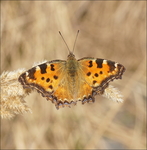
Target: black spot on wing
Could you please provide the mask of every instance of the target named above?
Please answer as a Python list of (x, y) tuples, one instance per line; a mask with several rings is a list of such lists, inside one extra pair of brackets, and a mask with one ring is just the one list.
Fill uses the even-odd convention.
[(115, 67), (115, 62), (109, 61), (107, 61), (108, 66), (109, 64), (110, 72), (114, 71)]
[(99, 76), (98, 73), (93, 74), (96, 76), (94, 77), (98, 77)]
[(92, 67), (93, 66), (92, 61), (89, 61), (89, 66), (87, 67)]
[(103, 74), (103, 72), (101, 71), (98, 73)]
[(102, 68), (103, 60), (105, 59), (96, 59), (97, 67), (98, 68)]
[(98, 81), (94, 80), (93, 83), (94, 84)]
[(50, 78), (48, 78), (47, 77), (46, 82), (49, 82), (50, 80)]
[(48, 86), (50, 87), (48, 88), (53, 89), (53, 86), (51, 85)]
[(34, 77), (35, 71), (36, 73), (36, 68), (35, 67), (29, 70), (28, 71), (28, 77), (31, 79), (37, 79)]
[(39, 65), (41, 72), (41, 74), (45, 74), (46, 73), (47, 65), (48, 64), (43, 64)]
[(54, 65), (53, 64), (49, 65), (51, 66), (51, 71), (55, 71)]
[(88, 71), (87, 76), (90, 76), (91, 74), (91, 72), (89, 72)]
[(42, 77), (41, 76), (41, 80), (44, 80), (46, 78)]
[(55, 80), (59, 79), (57, 78), (59, 77), (55, 75), (53, 76)]

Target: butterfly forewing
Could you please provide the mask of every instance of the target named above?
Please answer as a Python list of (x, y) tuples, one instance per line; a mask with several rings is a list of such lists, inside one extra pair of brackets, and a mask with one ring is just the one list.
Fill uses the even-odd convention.
[(31, 88), (30, 87), (35, 89), (39, 92), (44, 96), (45, 96), (49, 95), (55, 91), (59, 84), (61, 82), (64, 75), (63, 69), (64, 71), (65, 63), (67, 61), (63, 61), (55, 60), (56, 61), (47, 62), (32, 68), (21, 75), (18, 80), (21, 82), (24, 87), (29, 88)]
[(83, 79), (94, 89), (98, 91), (98, 93), (103, 93), (104, 89), (108, 86), (108, 83), (114, 79), (119, 79), (123, 73), (125, 69), (124, 68), (122, 65), (115, 62), (109, 60), (90, 58), (83, 58), (79, 60), (78, 60), (81, 67), (81, 71), (83, 75)]

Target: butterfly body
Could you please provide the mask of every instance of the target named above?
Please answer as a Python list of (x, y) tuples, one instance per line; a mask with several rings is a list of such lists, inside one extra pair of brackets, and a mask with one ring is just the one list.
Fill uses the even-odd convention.
[(108, 86), (109, 82), (115, 79), (121, 79), (122, 75), (125, 70), (124, 66), (115, 62), (108, 60), (96, 58), (87, 57), (77, 60), (76, 59), (73, 53), (70, 52), (68, 56), (67, 61), (63, 60), (55, 60), (44, 63), (32, 68), (29, 70), (20, 75), (19, 79), (18, 79), (21, 84), (22, 84), (24, 88), (31, 88), (35, 89), (40, 93), (41, 93), (43, 97), (46, 97), (46, 99), (52, 101), (55, 105), (58, 110), (61, 107), (67, 106), (70, 107), (71, 103), (75, 105), (77, 101), (82, 101), (82, 105), (83, 104), (87, 102), (94, 102), (95, 100), (95, 95), (99, 95), (103, 94), (104, 90)]
[[(78, 66), (78, 63), (77, 60), (75, 59), (75, 56), (73, 54), (68, 55), (68, 58), (66, 62), (66, 67), (65, 70), (67, 70), (67, 73), (71, 78), (74, 78), (77, 75), (77, 71), (79, 66)], [(67, 68), (67, 69), (66, 69)]]

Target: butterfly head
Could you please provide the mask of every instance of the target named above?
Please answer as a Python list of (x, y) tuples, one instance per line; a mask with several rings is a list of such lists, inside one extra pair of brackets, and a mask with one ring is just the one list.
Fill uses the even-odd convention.
[(72, 60), (70, 59), (75, 59), (75, 56), (71, 51), (68, 56), (68, 59)]

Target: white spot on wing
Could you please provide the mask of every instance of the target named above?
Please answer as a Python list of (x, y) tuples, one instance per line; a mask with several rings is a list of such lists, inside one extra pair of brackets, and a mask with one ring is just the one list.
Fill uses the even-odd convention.
[(28, 76), (28, 74), (30, 73), (26, 72), (26, 76)]
[(117, 67), (118, 63), (115, 63), (115, 67)]
[(47, 63), (47, 67), (50, 67), (50, 63)]
[(40, 70), (40, 67), (38, 66), (36, 66), (36, 71)]
[(99, 86), (99, 83), (95, 83), (94, 87), (95, 85), (95, 87)]
[(107, 60), (103, 60), (103, 64), (107, 64)]

